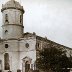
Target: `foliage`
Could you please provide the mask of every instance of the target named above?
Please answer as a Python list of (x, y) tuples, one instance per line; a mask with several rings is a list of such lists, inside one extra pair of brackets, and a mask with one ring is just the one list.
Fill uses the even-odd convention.
[(54, 47), (50, 47), (52, 48), (44, 48), (43, 50), (39, 51), (39, 57), (36, 62), (38, 68), (45, 71), (51, 70), (57, 72), (67, 72), (63, 70), (68, 70), (66, 69), (72, 67), (72, 64), (71, 59), (66, 56), (66, 51), (62, 50), (64, 49), (59, 49), (58, 47), (58, 49)]

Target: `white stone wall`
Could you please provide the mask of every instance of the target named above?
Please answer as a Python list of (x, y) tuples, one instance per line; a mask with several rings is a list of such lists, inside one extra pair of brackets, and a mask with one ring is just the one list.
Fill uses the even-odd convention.
[[(4, 10), (3, 13), (3, 39), (14, 38), (18, 38), (22, 37), (23, 31), (23, 20), (22, 18), (22, 23), (20, 23), (20, 15), (21, 15), (23, 19), (23, 14), (20, 10), (12, 9), (6, 9), (8, 10)], [(6, 23), (5, 20), (5, 14), (8, 14), (8, 19), (9, 23)], [(5, 31), (6, 30), (9, 32), (5, 33)]]
[(21, 24), (20, 21), (20, 15), (24, 16), (23, 15), (23, 14), (20, 10), (14, 9), (7, 9), (3, 11), (3, 24), (5, 24), (5, 14), (8, 14), (8, 18), (9, 24), (17, 24), (22, 25), (23, 25), (23, 23)]
[(0, 42), (0, 60), (2, 60), (2, 70), (4, 70), (4, 53), (5, 51), (3, 46), (3, 42)]
[[(36, 44), (36, 38), (32, 37), (30, 38), (24, 38), (24, 39), (20, 41), (20, 68), (22, 71), (22, 59), (26, 57), (28, 57), (32, 59), (32, 62), (31, 62), (33, 65), (36, 60), (36, 48), (35, 50), (36, 46), (35, 48)], [(25, 45), (27, 42), (29, 45), (29, 47), (27, 49)]]
[[(16, 72), (18, 68), (18, 66), (19, 60), (18, 62), (19, 58), (18, 45), (18, 40), (8, 40), (6, 41), (2, 42), (4, 43), (0, 43), (0, 60), (2, 60), (2, 70), (6, 72), (8, 70), (4, 70), (4, 54), (7, 53), (9, 54), (9, 58), (10, 68), (11, 71)], [(5, 48), (5, 44), (8, 44), (8, 48)]]
[[(33, 65), (36, 59), (36, 51), (35, 47), (36, 43), (36, 39), (33, 37), (29, 38), (23, 38), (19, 40), (10, 40), (4, 41), (0, 43), (0, 60), (2, 60), (2, 70), (5, 72), (8, 70), (4, 70), (4, 55), (5, 53), (9, 53), (9, 57), (10, 69), (12, 72), (16, 72), (18, 70), (16, 69), (21, 69), (22, 71), (22, 66), (23, 60), (22, 59), (26, 57), (28, 57), (32, 59), (31, 65), (32, 63)], [(27, 42), (29, 45), (29, 46), (27, 49), (25, 45)], [(8, 44), (8, 48), (5, 48), (5, 44)]]

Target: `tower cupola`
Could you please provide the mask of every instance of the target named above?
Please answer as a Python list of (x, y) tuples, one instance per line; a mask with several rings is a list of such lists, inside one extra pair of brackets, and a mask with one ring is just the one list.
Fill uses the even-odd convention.
[(20, 5), (20, 3), (14, 0), (11, 0), (9, 1), (5, 4), (2, 5), (2, 7), (1, 11), (3, 15), (3, 23), (2, 27), (3, 31), (3, 39), (17, 38), (21, 38), (23, 35), (23, 28), (24, 30), (23, 21), (23, 17), (24, 11), (23, 6)]
[(12, 9), (10, 8), (15, 9), (21, 10), (24, 14), (24, 12), (23, 6), (22, 6), (19, 4), (20, 3), (14, 0), (11, 0), (9, 1), (5, 4), (3, 5), (2, 3), (2, 7), (1, 11), (3, 11), (7, 9)]

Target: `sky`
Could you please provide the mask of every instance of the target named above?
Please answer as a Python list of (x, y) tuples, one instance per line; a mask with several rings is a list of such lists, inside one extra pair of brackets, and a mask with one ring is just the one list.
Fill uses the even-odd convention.
[[(23, 18), (24, 32), (31, 32), (31, 33), (35, 32), (37, 36), (38, 35), (43, 37), (47, 37), (48, 39), (60, 44), (64, 45), (68, 47), (72, 48), (72, 0), (15, 0), (19, 2), (20, 2), (23, 7), (24, 7), (25, 13)], [(2, 23), (2, 14), (0, 11), (0, 35), (2, 38), (2, 27), (1, 29)], [(10, 0), (0, 0), (0, 10), (3, 3), (4, 4), (8, 1)]]

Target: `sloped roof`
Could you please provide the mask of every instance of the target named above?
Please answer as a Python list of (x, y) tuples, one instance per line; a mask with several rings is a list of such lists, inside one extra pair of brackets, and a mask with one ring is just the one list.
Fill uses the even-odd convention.
[(47, 37), (43, 37), (36, 35), (33, 31), (33, 33), (26, 32), (25, 34), (24, 32), (24, 37), (30, 37), (35, 36), (37, 40), (48, 42), (51, 44), (57, 45), (58, 47), (62, 47), (67, 48), (72, 50), (72, 48), (70, 48), (61, 44), (55, 42), (51, 40), (47, 39)]

